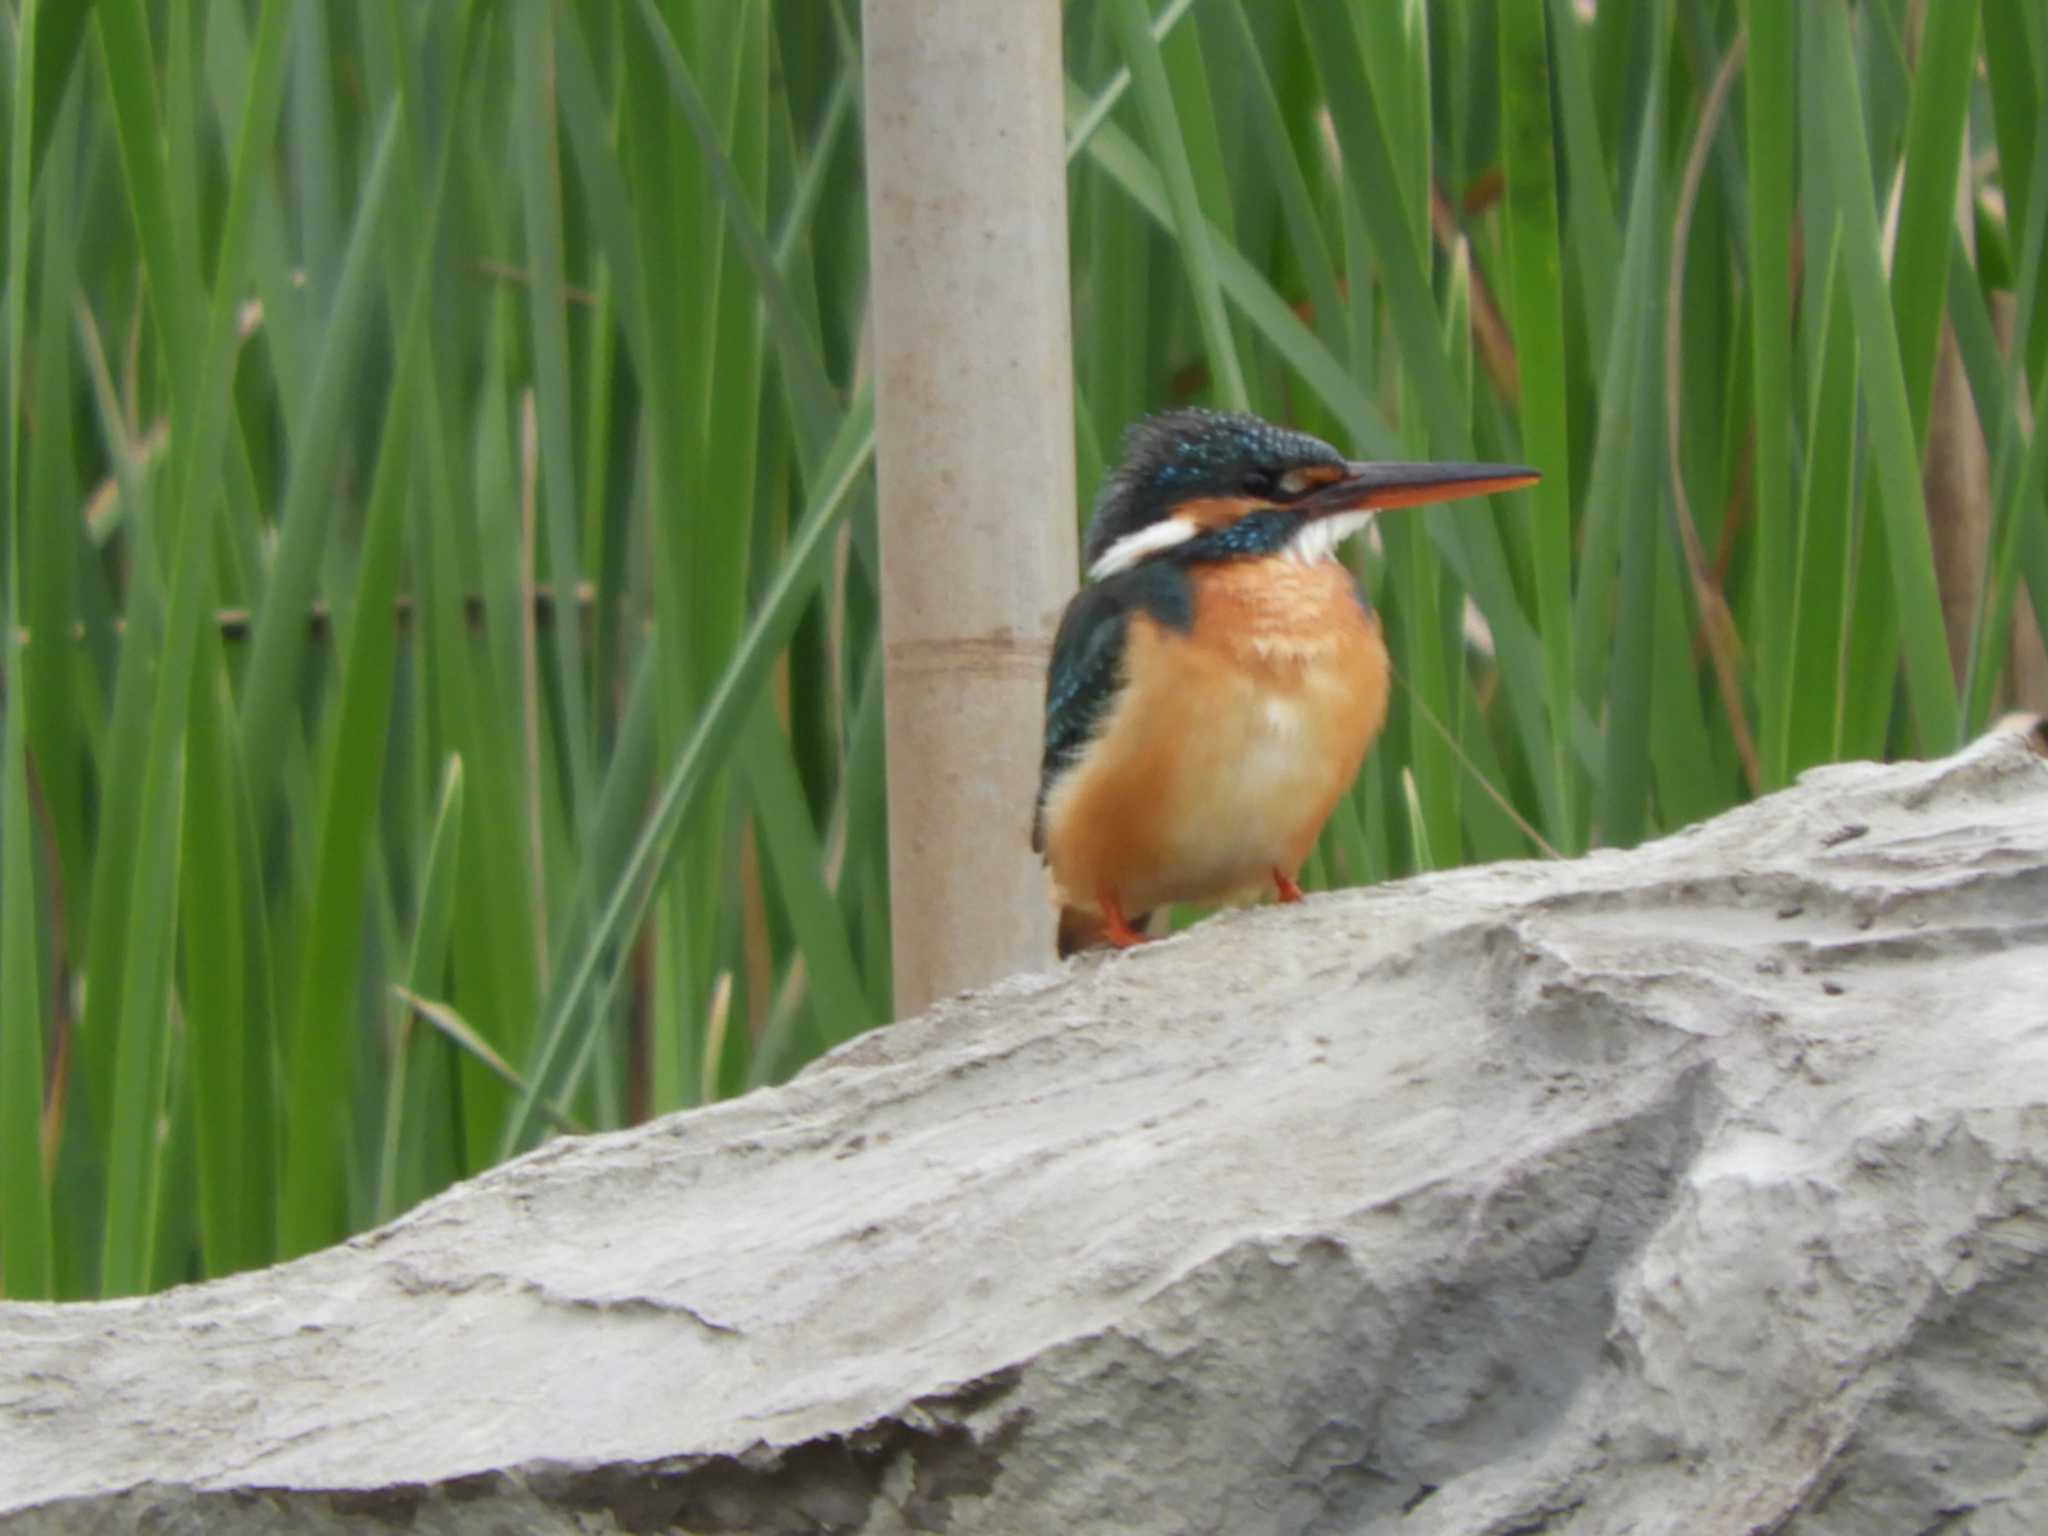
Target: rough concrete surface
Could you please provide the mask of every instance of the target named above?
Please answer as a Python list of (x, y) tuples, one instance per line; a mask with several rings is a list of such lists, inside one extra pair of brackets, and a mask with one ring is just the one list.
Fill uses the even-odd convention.
[(0, 1523), (12, 1531), (1115, 1533), (1786, 1533), (1790, 1536), (2033, 1536), (2048, 1524), (2048, 766), (2008, 735), (1937, 763), (1827, 768), (1785, 793), (1634, 853), (1481, 868), (1222, 917), (1168, 942), (1011, 981), (852, 1043), (787, 1086), (620, 1134), (557, 1141), (341, 1248), (271, 1270), (129, 1303), (0, 1306)]

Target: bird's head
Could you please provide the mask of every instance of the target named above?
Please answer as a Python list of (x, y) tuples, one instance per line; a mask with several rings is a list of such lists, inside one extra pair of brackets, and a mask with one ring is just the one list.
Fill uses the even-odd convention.
[(1122, 458), (1098, 497), (1083, 552), (1089, 576), (1097, 580), (1176, 550), (1182, 557), (1228, 559), (1278, 554), (1308, 562), (1325, 558), (1378, 511), (1516, 489), (1540, 478), (1533, 469), (1491, 464), (1351, 462), (1322, 440), (1239, 413), (1184, 408), (1139, 421), (1125, 435)]

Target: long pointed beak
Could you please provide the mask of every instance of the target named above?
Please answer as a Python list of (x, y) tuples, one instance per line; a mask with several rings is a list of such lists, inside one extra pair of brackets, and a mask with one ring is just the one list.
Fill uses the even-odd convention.
[(1510, 491), (1532, 485), (1540, 479), (1539, 471), (1523, 466), (1469, 463), (1381, 463), (1349, 462), (1343, 476), (1294, 503), (1294, 509), (1313, 517), (1352, 511), (1402, 508)]

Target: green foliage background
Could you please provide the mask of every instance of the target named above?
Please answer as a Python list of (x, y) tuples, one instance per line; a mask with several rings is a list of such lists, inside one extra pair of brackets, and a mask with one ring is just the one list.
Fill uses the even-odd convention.
[[(858, 8), (848, 0), (11, 3), (0, 7), (4, 196), (5, 773), (0, 773), (0, 1294), (123, 1294), (308, 1251), (563, 1126), (611, 1126), (773, 1079), (890, 1012), (865, 308)], [(1174, 401), (1251, 406), (1373, 456), (1523, 459), (1547, 471), (1533, 494), (1390, 520), (1359, 566), (1385, 616), (1402, 680), (1388, 734), (1318, 850), (1314, 881), (1351, 884), (1459, 862), (1630, 843), (1712, 813), (1828, 758), (1947, 750), (1997, 708), (2017, 592), (2048, 601), (2039, 399), (2048, 25), (2034, 0), (1730, 0), (1194, 3), (1103, 0), (1067, 10), (1077, 412), (1084, 508), (1125, 421)], [(1989, 453), (1985, 571), (1945, 632), (1921, 468), (1945, 323), (1968, 378), (1961, 423)]]

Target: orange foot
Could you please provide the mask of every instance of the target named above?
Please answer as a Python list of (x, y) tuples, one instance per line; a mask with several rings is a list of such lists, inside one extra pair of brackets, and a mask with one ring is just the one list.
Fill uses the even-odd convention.
[(1145, 936), (1132, 928), (1125, 916), (1118, 898), (1113, 892), (1105, 890), (1099, 893), (1099, 901), (1104, 917), (1104, 935), (1109, 944), (1118, 949), (1126, 949), (1146, 941)]
[(1279, 901), (1283, 903), (1292, 903), (1300, 901), (1303, 897), (1303, 891), (1292, 877), (1275, 867), (1272, 874)]

